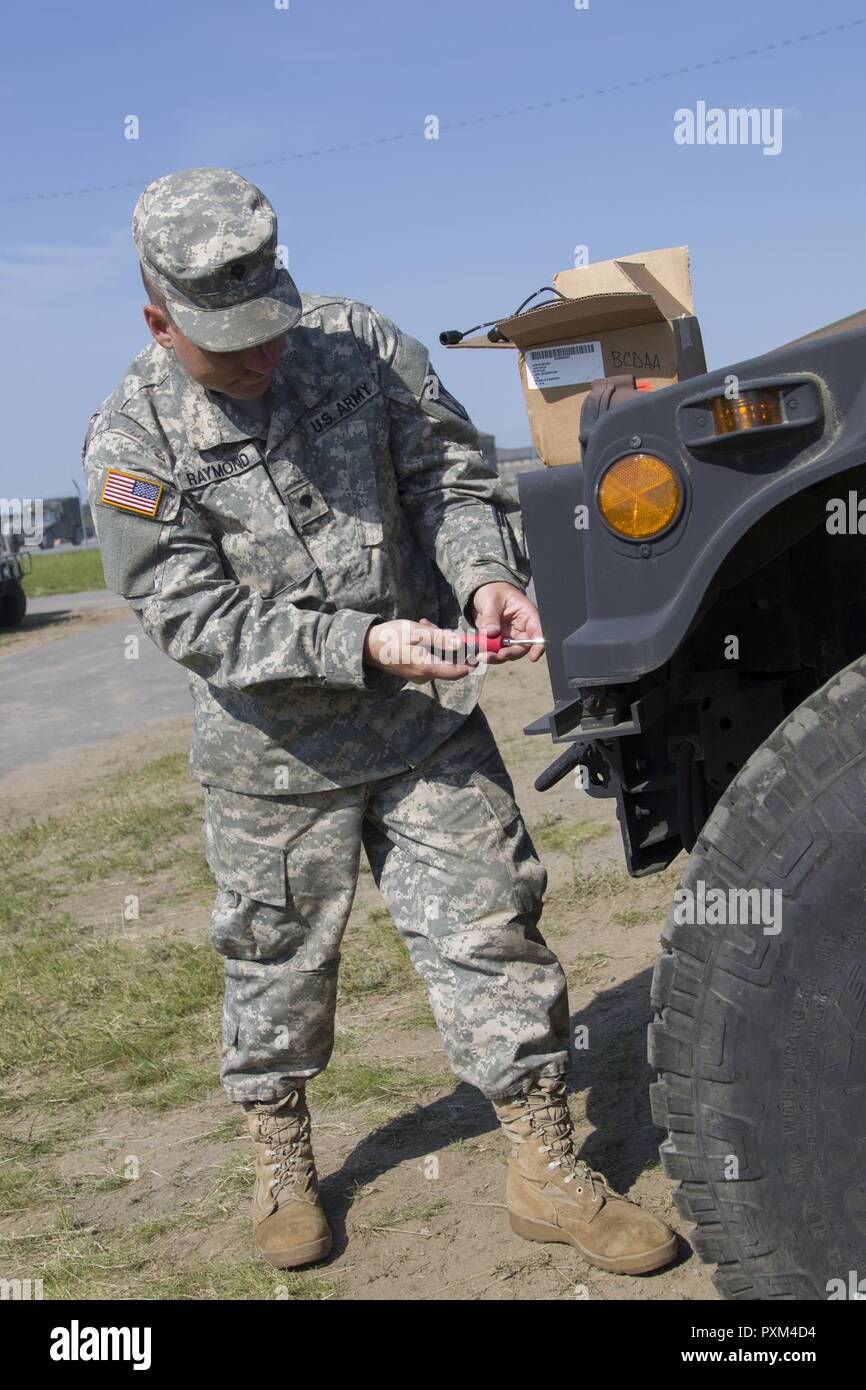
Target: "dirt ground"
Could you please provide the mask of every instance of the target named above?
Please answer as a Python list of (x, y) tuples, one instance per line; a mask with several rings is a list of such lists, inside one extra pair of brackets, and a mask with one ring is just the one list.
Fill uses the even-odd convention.
[[(150, 1107), (125, 1091), (116, 1101), (78, 1111), (61, 1100), (46, 1108), (20, 1073), (7, 1083), (9, 1134), (39, 1170), (0, 1221), (0, 1276), (47, 1277), (46, 1296), (463, 1300), (715, 1299), (709, 1276), (682, 1239), (677, 1264), (654, 1276), (634, 1280), (592, 1270), (569, 1246), (528, 1244), (510, 1232), (504, 1207), (504, 1152), (491, 1107), (480, 1095), (451, 1078), (423, 997), (410, 980), (369, 873), (362, 874), (347, 938), (348, 983), (338, 1013), (338, 1042), (332, 1067), (310, 1089), (322, 1195), (337, 1238), (330, 1261), (304, 1276), (284, 1276), (252, 1261), (248, 1215), (252, 1148), (216, 1083), (216, 1051), (203, 1050), (204, 1094), (175, 1106)], [(626, 877), (612, 802), (592, 800), (566, 780), (546, 795), (535, 793), (531, 782), (555, 754), (547, 738), (524, 738), (522, 728), (551, 704), (546, 670), (523, 661), (489, 673), (483, 702), (517, 787), (518, 800), (551, 876), (542, 928), (567, 970), (573, 1023), (588, 1026), (589, 1047), (576, 1055), (571, 1078), (573, 1112), (586, 1158), (613, 1182), (683, 1231), (657, 1156), (661, 1136), (650, 1120), (645, 1042), (650, 979), (658, 937), (679, 868), (639, 882)], [(0, 783), (0, 794), (11, 824), (27, 830), (35, 805), (51, 804), (54, 816), (99, 801), (101, 780), (130, 765), (130, 746), (122, 739), (18, 772)], [(206, 942), (207, 892), (188, 897), (181, 863), (168, 871), (139, 935)], [(94, 882), (77, 886), (63, 907), (97, 935), (116, 892)], [(190, 726), (183, 718), (163, 725), (132, 758), (139, 763), (186, 747)], [(195, 842), (198, 792), (192, 787), (189, 840)]]

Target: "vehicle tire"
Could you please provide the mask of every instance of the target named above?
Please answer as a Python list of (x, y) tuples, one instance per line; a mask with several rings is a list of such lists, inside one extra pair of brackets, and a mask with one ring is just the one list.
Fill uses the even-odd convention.
[(724, 1297), (740, 1300), (815, 1300), (866, 1295), (866, 656), (852, 663), (792, 712), (745, 764), (704, 825), (680, 883), (691, 892), (756, 888), (781, 891), (781, 931), (765, 932), (764, 924), (684, 925), (683, 898), (674, 901), (654, 974), (649, 1056), (660, 1075), (651, 1092), (654, 1121), (669, 1132), (660, 1150), (665, 1173), (679, 1184), (673, 1197), (678, 1210), (697, 1225), (689, 1238), (699, 1257), (718, 1266), (713, 1282)]
[(13, 628), (19, 626), (25, 617), (27, 604), (26, 596), (22, 587), (16, 583), (10, 589), (0, 600), (0, 628)]
[(80, 546), (83, 540), (83, 533), (80, 525), (73, 529), (71, 540), (73, 545)]

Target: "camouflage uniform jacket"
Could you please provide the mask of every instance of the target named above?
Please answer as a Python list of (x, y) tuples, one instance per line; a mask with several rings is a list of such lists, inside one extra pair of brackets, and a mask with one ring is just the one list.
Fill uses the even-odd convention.
[(451, 626), (470, 616), (470, 595), (482, 584), (501, 580), (525, 587), (529, 572), (510, 517), (516, 507), (481, 456), (476, 433), (466, 413), (432, 374), (426, 349), (366, 305), (327, 296), (303, 296), (303, 315), (273, 376), (271, 421), (260, 424), (236, 402), (193, 381), (170, 352), (153, 343), (134, 360), (122, 384), (93, 415), (84, 445), (84, 468), (108, 586), (129, 600), (149, 638), (188, 670), (196, 716), (190, 766), (201, 781), (251, 794), (303, 793), (356, 784), (416, 767), (458, 727), (478, 701), (482, 671), (459, 681), (416, 686), (362, 664), (363, 641), (372, 623), (403, 617)]

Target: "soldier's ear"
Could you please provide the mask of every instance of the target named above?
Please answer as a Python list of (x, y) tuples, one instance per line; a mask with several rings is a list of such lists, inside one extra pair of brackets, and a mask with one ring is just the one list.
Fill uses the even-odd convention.
[(172, 335), (172, 325), (166, 314), (159, 306), (152, 304), (146, 304), (143, 308), (143, 315), (153, 338), (164, 348), (172, 348), (173, 344)]

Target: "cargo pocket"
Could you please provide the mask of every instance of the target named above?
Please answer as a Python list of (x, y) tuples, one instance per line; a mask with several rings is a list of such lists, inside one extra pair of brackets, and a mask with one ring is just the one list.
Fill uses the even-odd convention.
[(515, 904), (520, 914), (527, 914), (537, 920), (541, 912), (544, 892), (547, 884), (547, 873), (537, 856), (532, 842), (514, 798), (509, 779), (503, 767), (501, 774), (494, 777), (482, 771), (473, 772), (471, 780), (483, 799), (493, 819), (498, 852), (508, 868), (513, 888)]
[(287, 886), (286, 855), (282, 848), (244, 837), (221, 826), (208, 808), (205, 827), (206, 857), (219, 889), (211, 920), (211, 938), (216, 949), (229, 958), (249, 960), (279, 960), (291, 955), (305, 943), (304, 929), (293, 908)]

